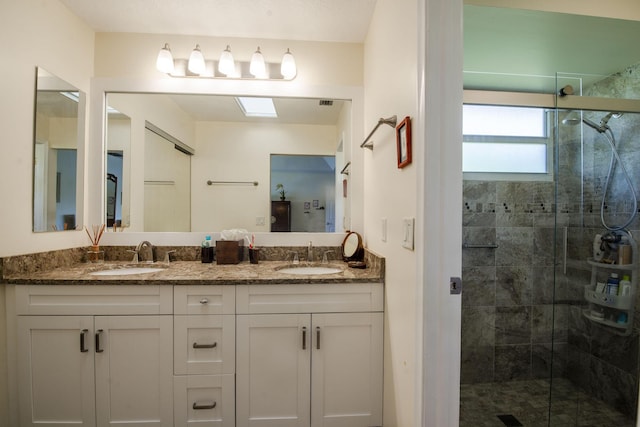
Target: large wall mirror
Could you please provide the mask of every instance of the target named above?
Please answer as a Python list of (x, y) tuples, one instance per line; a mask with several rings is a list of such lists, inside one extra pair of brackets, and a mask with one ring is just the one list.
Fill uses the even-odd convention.
[(73, 230), (82, 226), (79, 222), (78, 208), (82, 206), (80, 187), (82, 172), (78, 166), (78, 149), (82, 146), (84, 139), (84, 94), (75, 87), (41, 68), (37, 68), (34, 131), (33, 203), (33, 232)]
[(343, 189), (347, 175), (340, 173), (345, 163), (344, 140), (351, 135), (351, 100), (274, 97), (243, 100), (265, 102), (273, 112), (251, 111), (252, 107), (236, 96), (132, 93), (107, 93), (106, 172), (116, 177), (117, 185), (111, 180), (105, 179), (105, 224), (123, 231), (216, 231), (237, 228), (258, 232), (272, 232), (272, 202), (281, 200), (279, 184), (283, 184), (287, 200), (301, 217), (296, 217), (289, 231), (343, 232), (348, 211), (347, 194)]

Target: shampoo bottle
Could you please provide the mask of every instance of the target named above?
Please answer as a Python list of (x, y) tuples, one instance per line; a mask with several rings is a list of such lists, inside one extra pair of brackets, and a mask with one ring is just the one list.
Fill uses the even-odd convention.
[(619, 294), (622, 296), (630, 296), (631, 292), (631, 285), (630, 278), (628, 275), (624, 275), (619, 285), (620, 287)]
[(611, 273), (611, 274), (607, 282), (607, 294), (612, 295), (617, 295), (618, 293), (620, 282), (619, 278), (617, 273)]

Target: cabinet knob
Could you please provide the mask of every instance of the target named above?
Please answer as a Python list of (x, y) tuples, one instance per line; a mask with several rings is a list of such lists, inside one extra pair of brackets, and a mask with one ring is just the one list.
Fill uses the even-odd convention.
[(202, 303), (203, 305), (208, 304), (209, 301), (208, 298), (203, 298), (199, 301), (201, 305)]

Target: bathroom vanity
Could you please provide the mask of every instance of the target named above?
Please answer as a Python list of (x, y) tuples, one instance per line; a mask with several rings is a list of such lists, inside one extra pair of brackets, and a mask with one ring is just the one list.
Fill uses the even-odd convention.
[[(340, 273), (320, 275), (290, 275), (278, 272), (287, 262), (271, 262), (218, 266), (185, 260), (146, 274), (95, 275), (96, 265), (84, 264), (23, 276), (6, 276), (10, 360), (12, 408), (18, 413), (12, 418), (20, 427), (70, 424), (84, 426), (258, 426), (379, 426), (382, 422), (383, 289), (381, 268), (351, 269), (339, 262)], [(115, 263), (107, 266), (116, 270), (126, 266)]]

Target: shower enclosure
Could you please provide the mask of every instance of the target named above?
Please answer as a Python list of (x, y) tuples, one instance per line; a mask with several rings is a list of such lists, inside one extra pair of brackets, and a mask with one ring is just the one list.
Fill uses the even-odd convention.
[[(548, 181), (465, 180), (463, 192), (463, 239), (468, 245), (463, 250), (463, 274), (460, 426), (568, 426), (629, 427), (637, 425), (639, 375), (638, 254), (636, 239), (640, 240), (637, 197), (640, 183), (640, 69), (640, 63), (610, 77), (557, 74), (555, 108), (548, 109), (553, 137), (553, 175)], [(628, 282), (606, 284), (616, 274), (620, 281), (628, 275)], [(562, 93), (567, 86), (572, 86), (573, 94)]]

